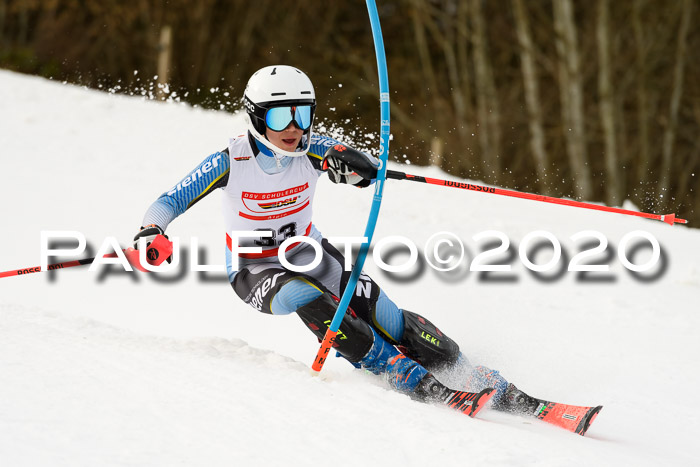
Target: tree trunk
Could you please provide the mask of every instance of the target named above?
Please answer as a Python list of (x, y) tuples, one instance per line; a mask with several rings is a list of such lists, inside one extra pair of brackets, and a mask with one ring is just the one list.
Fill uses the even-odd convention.
[(616, 206), (621, 203), (621, 197), (623, 181), (620, 176), (618, 167), (619, 161), (617, 150), (615, 116), (615, 111), (610, 66), (609, 9), (609, 0), (598, 0), (598, 15), (596, 32), (599, 64), (598, 73), (599, 111), (604, 136), (604, 155), (606, 174), (606, 200), (609, 205)]
[(479, 138), (484, 166), (483, 166), (484, 175), (495, 174), (495, 178), (491, 176), (491, 180), (497, 180), (500, 172), (500, 114), (491, 67), (488, 57), (485, 28), (486, 22), (481, 7), (481, 0), (471, 0), (470, 5), (472, 20), (472, 40), (474, 52), (475, 80)]
[(20, 47), (24, 47), (27, 43), (29, 31), (29, 24), (28, 0), (20, 0), (19, 15), (19, 30), (17, 39), (17, 43)]
[[(437, 83), (436, 72), (431, 56), (426, 35), (426, 24), (431, 26), (432, 22), (425, 0), (412, 0), (411, 15), (414, 41), (417, 49), (423, 78), (425, 83), (422, 87), (424, 95), (427, 101), (431, 102), (429, 111), (434, 115), (431, 119), (440, 128), (444, 128), (445, 118), (449, 115), (449, 110), (446, 103), (442, 97)], [(440, 158), (434, 159), (433, 163), (446, 170), (450, 168), (446, 166), (447, 158), (440, 156)], [(432, 141), (441, 136), (431, 136), (431, 146), (433, 145)], [(436, 41), (440, 42), (440, 38), (436, 37)], [(442, 141), (440, 147), (442, 152)]]
[[(457, 54), (455, 50), (456, 46), (456, 41), (453, 26), (452, 28), (453, 19), (446, 13), (444, 13), (442, 19), (443, 24), (446, 25), (447, 33), (444, 38), (442, 45), (452, 98), (452, 103), (454, 110), (455, 119), (452, 123), (455, 127), (459, 136), (460, 146), (465, 147), (468, 143), (467, 116), (466, 104), (462, 90), (462, 83), (460, 79), (458, 65)], [(455, 161), (451, 161), (453, 170), (457, 168), (459, 164)], [(461, 158), (458, 155), (457, 159)]]
[[(193, 33), (189, 42), (191, 62), (188, 72), (189, 77), (188, 82), (192, 88), (196, 88), (200, 86), (208, 86), (212, 83), (207, 83), (205, 76), (206, 66), (205, 61), (206, 55), (204, 52), (210, 40), (210, 33), (212, 32), (210, 27), (211, 21), (212, 8), (207, 6), (204, 2), (197, 2), (191, 12), (189, 20), (196, 29), (196, 34)], [(197, 51), (193, 53), (192, 49)]]
[(461, 81), (461, 91), (466, 105), (467, 117), (469, 120), (473, 119), (472, 95), (471, 91), (470, 80), (469, 55), (468, 51), (469, 41), (468, 18), (469, 14), (468, 5), (465, 1), (459, 1), (457, 7), (457, 22), (456, 27), (457, 33), (456, 42), (458, 67)]
[[(691, 170), (683, 170), (679, 175), (680, 180), (678, 192), (680, 197), (685, 195), (688, 191), (691, 183), (695, 183), (695, 186), (699, 186), (697, 180), (699, 175)], [(696, 143), (695, 147), (689, 157), (688, 161), (684, 161), (684, 168), (686, 169), (696, 167), (700, 161), (700, 144)]]
[(591, 199), (593, 194), (590, 170), (588, 165), (587, 156), (585, 126), (585, 118), (583, 106), (583, 89), (575, 22), (573, 18), (573, 8), (571, 0), (555, 0), (553, 3), (554, 23), (556, 34), (555, 44), (558, 54), (559, 83), (560, 91), (562, 119), (565, 139), (573, 181), (574, 193), (578, 198)]
[(157, 83), (158, 84), (157, 93), (159, 99), (163, 100), (167, 99), (168, 95), (165, 91), (165, 88), (169, 81), (169, 72), (171, 67), (172, 45), (172, 29), (170, 25), (164, 25), (161, 29), (158, 48), (157, 71), (158, 78)]
[(668, 123), (664, 132), (663, 142), (662, 157), (661, 179), (659, 183), (658, 191), (662, 206), (668, 206), (672, 195), (670, 191), (671, 167), (680, 103), (683, 91), (683, 78), (685, 63), (687, 39), (690, 24), (692, 5), (692, 0), (683, 0), (680, 12), (680, 27), (678, 33), (678, 37), (674, 73), (672, 94), (669, 106), (669, 112)]
[(513, 0), (517, 36), (520, 47), (521, 71), (522, 71), (530, 134), (530, 144), (538, 177), (538, 185), (540, 193), (551, 194), (547, 178), (547, 171), (549, 163), (549, 157), (545, 145), (539, 89), (533, 54), (534, 47), (530, 31), (528, 18), (522, 0)]
[(5, 48), (5, 39), (4, 28), (7, 9), (6, 0), (0, 0), (0, 52)]
[(642, 24), (641, 13), (641, 9), (645, 2), (642, 0), (633, 1), (632, 16), (632, 20), (634, 32), (636, 50), (637, 98), (637, 113), (639, 144), (639, 149), (637, 165), (637, 180), (643, 185), (648, 179), (650, 169), (649, 165), (650, 161), (649, 122), (649, 99), (647, 89), (647, 47), (645, 39), (646, 35)]
[[(472, 136), (474, 132), (474, 111), (472, 93), (471, 87), (469, 51), (469, 30), (468, 26), (469, 16), (469, 11), (467, 1), (458, 1), (457, 5), (456, 28), (457, 35), (456, 40), (457, 59), (460, 82), (460, 90), (465, 106), (465, 121), (460, 123), (465, 134), (460, 133), (463, 139), (462, 144), (464, 148), (469, 147), (472, 142)], [(457, 158), (457, 162), (458, 174), (463, 175), (470, 174), (475, 164), (472, 151)]]
[[(240, 63), (245, 63), (249, 61), (251, 55), (254, 51), (255, 44), (255, 40), (253, 32), (259, 24), (264, 23), (266, 11), (271, 7), (269, 0), (262, 1), (258, 0), (257, 6), (248, 10), (242, 25), (237, 32), (236, 37), (235, 58)], [(241, 79), (243, 83), (247, 82), (242, 69), (239, 67), (235, 68), (234, 83)]]
[[(428, 88), (433, 93), (437, 92), (437, 82), (425, 34), (425, 26), (424, 22), (428, 14), (424, 6), (425, 0), (412, 0), (413, 9), (411, 7), (411, 17), (413, 26), (414, 38), (424, 78)], [(427, 18), (428, 22), (431, 19)]]
[[(616, 139), (618, 159), (618, 168), (634, 167), (636, 165), (637, 155), (630, 156), (630, 141), (631, 137), (628, 133), (628, 128), (625, 111), (625, 92), (621, 89), (617, 89), (615, 97), (615, 119), (617, 131), (617, 135)], [(618, 170), (621, 182), (621, 203), (629, 196), (629, 187), (635, 185), (638, 180), (635, 178), (637, 174), (632, 170)]]
[(443, 164), (443, 143), (441, 137), (435, 136), (431, 139), (430, 148), (430, 158), (431, 164), (441, 168)]

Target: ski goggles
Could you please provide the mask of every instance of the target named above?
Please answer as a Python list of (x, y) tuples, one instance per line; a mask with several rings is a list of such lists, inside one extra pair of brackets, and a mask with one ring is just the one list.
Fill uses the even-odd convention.
[(314, 109), (312, 105), (292, 105), (288, 106), (275, 107), (268, 109), (265, 115), (265, 122), (267, 127), (273, 131), (280, 132), (289, 126), (293, 121), (297, 127), (302, 130), (308, 130), (312, 124)]

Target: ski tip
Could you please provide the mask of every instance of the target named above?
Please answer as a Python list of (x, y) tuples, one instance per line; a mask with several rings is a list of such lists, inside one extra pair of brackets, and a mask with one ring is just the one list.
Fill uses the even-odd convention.
[(468, 415), (471, 417), (475, 417), (480, 411), (488, 402), (495, 394), (495, 390), (492, 388), (486, 388), (477, 394), (471, 405), (471, 409)]
[(581, 421), (575, 432), (580, 435), (584, 436), (592, 423), (595, 419), (601, 410), (602, 410), (603, 406), (594, 407), (588, 410), (588, 411)]

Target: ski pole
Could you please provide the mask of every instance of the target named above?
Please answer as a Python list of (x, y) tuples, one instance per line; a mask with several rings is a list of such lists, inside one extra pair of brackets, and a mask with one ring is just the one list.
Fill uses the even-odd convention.
[[(163, 235), (159, 235), (147, 246), (146, 255), (150, 264), (157, 266), (166, 260), (173, 252), (172, 244)], [(78, 266), (88, 265), (94, 262), (97, 257), (93, 257), (47, 265), (47, 270), (55, 270)], [(141, 264), (138, 250), (130, 247), (122, 250), (127, 259), (132, 266), (143, 272), (148, 272)], [(42, 268), (39, 265), (34, 267), (23, 268), (10, 271), (0, 272), (0, 278), (23, 275), (33, 273), (42, 272)], [(103, 258), (113, 258), (117, 257), (117, 253), (111, 253), (103, 256)]]
[(325, 334), (320, 348), (312, 366), (312, 371), (320, 372), (333, 345), (339, 328), (347, 308), (356, 288), (375, 228), (381, 204), (386, 176), (386, 168), (388, 156), (390, 135), (390, 117), (389, 86), (385, 52), (379, 17), (375, 0), (366, 0), (374, 42), (378, 71), (380, 98), (380, 116), (381, 120), (380, 131), (380, 166), (375, 184), (375, 191), (372, 202), (369, 217), (365, 229), (365, 236), (366, 240), (362, 245), (352, 272), (333, 318)]
[(399, 171), (387, 170), (386, 179), (407, 180), (431, 184), (451, 187), (491, 194), (507, 196), (543, 202), (615, 213), (635, 216), (662, 221), (670, 225), (675, 223), (688, 224), (687, 220), (675, 217), (675, 213), (662, 215), (634, 211), (571, 200), (498, 188), (432, 178), (408, 174)]
[[(96, 259), (96, 257), (51, 264), (47, 266), (47, 270), (54, 270), (90, 264)], [(34, 267), (23, 268), (10, 271), (0, 272), (0, 278), (22, 275), (33, 273), (42, 272), (41, 266), (36, 266)], [(116, 257), (116, 254), (109, 254), (105, 257)]]

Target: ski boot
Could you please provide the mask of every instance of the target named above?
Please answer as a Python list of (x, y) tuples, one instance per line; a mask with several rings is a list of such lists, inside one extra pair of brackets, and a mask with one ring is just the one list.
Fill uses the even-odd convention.
[(374, 342), (371, 349), (359, 362), (362, 368), (366, 369), (376, 374), (383, 374), (391, 387), (401, 392), (407, 393), (411, 398), (428, 403), (440, 403), (473, 417), (479, 412), (493, 395), (495, 391), (491, 388), (486, 388), (477, 393), (455, 390), (449, 388), (439, 381), (420, 364), (399, 351), (393, 346), (372, 330), (374, 334)]
[(477, 393), (450, 389), (438, 381), (430, 372), (417, 385), (413, 393), (414, 398), (430, 403), (440, 403), (461, 412), (473, 418), (482, 409), (495, 393), (494, 388), (486, 388)]
[(520, 390), (513, 383), (508, 383), (507, 387), (503, 395), (500, 399), (494, 401), (493, 409), (521, 415), (534, 415), (538, 407), (543, 401), (532, 397)]

